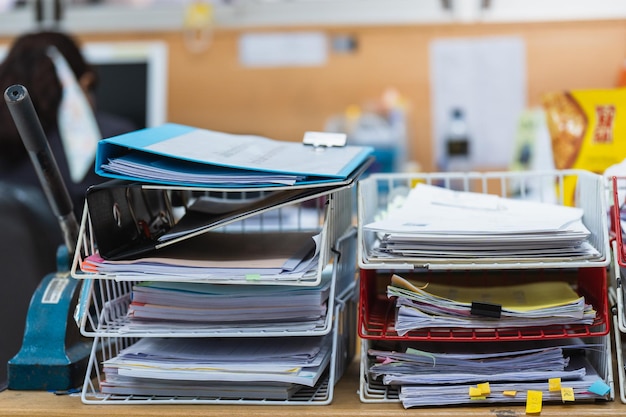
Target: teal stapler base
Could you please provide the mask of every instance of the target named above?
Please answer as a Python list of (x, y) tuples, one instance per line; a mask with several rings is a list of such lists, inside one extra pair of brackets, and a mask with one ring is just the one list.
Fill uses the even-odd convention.
[(69, 271), (46, 275), (32, 296), (26, 320), (25, 332), (21, 349), (8, 363), (8, 388), (18, 390), (65, 390), (81, 386), (84, 379), (92, 344), (89, 340), (81, 336), (72, 316), (80, 290), (80, 281), (69, 276)]

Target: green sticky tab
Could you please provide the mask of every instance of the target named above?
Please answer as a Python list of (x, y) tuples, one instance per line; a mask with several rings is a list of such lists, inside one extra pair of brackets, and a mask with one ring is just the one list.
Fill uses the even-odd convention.
[(418, 356), (424, 356), (429, 358), (433, 360), (433, 367), (435, 367), (436, 363), (436, 356), (431, 353), (412, 348), (407, 348), (405, 353)]
[(246, 274), (245, 277), (246, 281), (256, 281), (260, 280), (260, 274)]

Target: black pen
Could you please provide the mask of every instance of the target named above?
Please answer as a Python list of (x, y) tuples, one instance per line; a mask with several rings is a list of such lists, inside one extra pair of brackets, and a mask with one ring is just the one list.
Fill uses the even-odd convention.
[(75, 252), (78, 235), (78, 225), (70, 196), (62, 177), (55, 158), (51, 150), (40, 121), (27, 90), (24, 86), (16, 84), (9, 87), (5, 90), (4, 96), (10, 113), (35, 169), (40, 182), (54, 213), (58, 218), (63, 234), (65, 244), (71, 257)]

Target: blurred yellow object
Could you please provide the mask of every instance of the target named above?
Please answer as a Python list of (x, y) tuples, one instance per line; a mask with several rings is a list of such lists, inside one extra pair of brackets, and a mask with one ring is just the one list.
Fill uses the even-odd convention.
[[(545, 112), (547, 126), (550, 133), (555, 168), (560, 170), (567, 169), (582, 169), (601, 174), (610, 166), (622, 161), (626, 155), (626, 117), (622, 116), (626, 110), (626, 88), (602, 89), (575, 90), (545, 94), (542, 99)], [(575, 183), (565, 185), (566, 203), (572, 203)]]
[(204, 1), (192, 1), (186, 7), (184, 17), (183, 28), (185, 43), (188, 48), (193, 52), (200, 52), (207, 49), (211, 41), (214, 22), (214, 12), (212, 3)]
[(187, 7), (185, 15), (185, 20), (184, 24), (186, 28), (190, 28), (199, 29), (203, 28), (212, 24), (213, 16), (213, 6), (207, 2), (201, 1), (195, 1), (190, 3)]

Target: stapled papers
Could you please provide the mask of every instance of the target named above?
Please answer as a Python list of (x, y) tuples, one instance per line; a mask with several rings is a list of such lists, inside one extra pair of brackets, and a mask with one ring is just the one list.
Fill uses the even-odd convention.
[(261, 186), (287, 186), (299, 184), (311, 184), (338, 181), (346, 178), (365, 161), (372, 152), (372, 147), (356, 146), (328, 147), (321, 150), (297, 142), (279, 141), (259, 136), (230, 134), (170, 123), (158, 127), (148, 128), (99, 141), (96, 157), (96, 172), (104, 177), (172, 185), (231, 187), (256, 185)]
[[(102, 387), (103, 393), (114, 393), (127, 392), (130, 386), (133, 391), (156, 395), (170, 387), (175, 392), (191, 390), (213, 396), (215, 383), (220, 384), (220, 391), (232, 390), (236, 397), (258, 397), (257, 391), (270, 391), (272, 397), (286, 397), (300, 386), (315, 386), (330, 361), (332, 338), (328, 335), (312, 337), (221, 338), (143, 338), (133, 345), (123, 350), (116, 356), (104, 362), (105, 381)], [(243, 387), (253, 387), (252, 392), (244, 392)]]
[[(395, 274), (387, 291), (388, 296), (396, 298), (397, 316), (395, 327), (398, 334), (403, 335), (414, 329), (425, 328), (508, 328), (512, 327), (584, 324), (592, 324), (596, 316), (596, 311), (564, 281), (544, 281), (486, 287), (449, 285), (438, 283), (412, 283)], [(477, 315), (472, 313), (473, 302), (488, 302), (499, 307), (499, 317), (490, 317), (485, 314)]]
[(517, 262), (534, 262), (544, 259), (549, 260), (596, 259), (602, 256), (587, 240), (591, 233), (582, 222), (583, 212), (581, 208), (506, 198), (488, 194), (456, 191), (420, 183), (409, 192), (402, 204), (391, 208), (385, 217), (364, 225), (363, 230), (379, 235), (378, 244), (372, 248), (372, 259), (385, 259), (391, 257), (399, 257), (416, 263), (437, 259), (451, 262), (470, 259), (474, 262), (492, 262), (496, 260), (509, 260)]
[(311, 331), (324, 325), (327, 319), (329, 297), (332, 293), (330, 276), (326, 274), (321, 284), (315, 287), (275, 285), (220, 285), (201, 283), (161, 282), (144, 282), (133, 285), (132, 298), (128, 311), (129, 323), (120, 330), (124, 332), (153, 331), (160, 329), (164, 331), (171, 328), (202, 331), (211, 330), (218, 331), (235, 328), (242, 329), (254, 329), (269, 325), (273, 329), (286, 329)]
[(314, 232), (271, 232), (209, 232), (183, 241), (176, 245), (168, 246), (150, 256), (131, 260), (105, 260), (96, 253), (87, 257), (81, 264), (81, 268), (84, 272), (112, 274), (119, 280), (136, 280), (141, 278), (156, 281), (168, 281), (175, 280), (219, 282), (223, 278), (234, 279), (238, 278), (242, 281), (258, 280), (265, 276), (274, 276), (278, 279), (295, 279), (316, 268), (319, 260), (318, 237)]
[(470, 388), (489, 383), (489, 389), (470, 399), (489, 403), (510, 402), (513, 391), (517, 401), (524, 401), (529, 391), (541, 391), (547, 401), (561, 401), (561, 391), (549, 391), (549, 379), (559, 378), (563, 387), (570, 388), (578, 399), (602, 398), (608, 392), (596, 393), (589, 389), (599, 378), (597, 370), (588, 361), (585, 353), (602, 347), (576, 341), (569, 343), (565, 342), (535, 343), (534, 346), (516, 343), (506, 346), (501, 343), (448, 345), (444, 348), (439, 344), (403, 345), (393, 350), (368, 348), (369, 368), (369, 377), (382, 380), (383, 384), (399, 386), (399, 397), (405, 408), (418, 406), (463, 404), (469, 402)]

